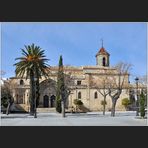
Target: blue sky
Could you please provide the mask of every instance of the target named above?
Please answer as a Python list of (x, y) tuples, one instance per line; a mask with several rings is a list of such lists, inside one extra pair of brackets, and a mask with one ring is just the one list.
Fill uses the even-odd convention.
[(2, 23), (1, 28), (1, 45), (2, 49), (1, 56), (2, 54), (1, 65), (1, 69), (7, 73), (3, 76), (7, 78), (15, 76), (15, 67), (12, 65), (16, 62), (15, 58), (21, 56), (21, 48), (24, 48), (24, 45), (28, 45), (34, 43), (44, 49), (48, 59), (50, 59), (49, 64), (50, 66), (58, 65), (59, 56), (62, 54), (63, 58), (64, 65), (82, 66), (87, 65), (96, 65), (95, 55), (101, 47), (101, 43), (100, 39), (103, 38), (104, 42), (104, 46), (106, 50), (110, 53), (110, 65), (113, 66), (121, 61), (131, 63), (133, 66), (131, 72), (133, 77), (137, 76), (141, 76), (146, 74), (147, 52), (147, 28), (146, 23), (110, 23), (90, 22), (86, 22), (82, 23), (78, 22), (72, 22), (42, 23), (14, 23)]

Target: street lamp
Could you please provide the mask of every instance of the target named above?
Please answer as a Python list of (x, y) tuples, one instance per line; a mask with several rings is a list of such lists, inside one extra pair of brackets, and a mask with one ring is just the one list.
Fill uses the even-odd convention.
[(35, 86), (34, 85), (35, 89), (35, 93), (34, 106), (34, 118), (37, 118), (36, 107), (36, 84), (37, 78), (34, 78)]
[(139, 116), (139, 101), (138, 88), (138, 84), (139, 78), (137, 77), (135, 78), (136, 84), (136, 90), (137, 94), (136, 92), (137, 96), (136, 107), (137, 107), (136, 112), (136, 116)]
[(76, 100), (77, 98), (77, 90), (78, 88), (76, 86)]

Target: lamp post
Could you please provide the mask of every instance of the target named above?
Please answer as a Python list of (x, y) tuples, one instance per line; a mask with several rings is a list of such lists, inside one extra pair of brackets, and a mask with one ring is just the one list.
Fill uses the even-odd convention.
[(136, 116), (139, 116), (139, 99), (138, 88), (138, 84), (139, 78), (137, 77), (135, 78), (136, 84), (136, 93), (137, 95), (136, 106), (137, 110), (136, 108)]
[(34, 105), (34, 118), (37, 118), (36, 107), (36, 84), (37, 78), (34, 78), (35, 86), (34, 84), (35, 89), (33, 90), (35, 90), (35, 94)]
[(76, 100), (77, 98), (77, 90), (78, 88), (76, 86)]

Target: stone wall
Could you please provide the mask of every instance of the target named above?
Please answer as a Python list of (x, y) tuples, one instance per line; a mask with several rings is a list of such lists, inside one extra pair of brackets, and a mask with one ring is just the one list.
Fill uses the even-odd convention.
[[(91, 111), (102, 111), (103, 109), (103, 105), (102, 107), (101, 102), (103, 99), (102, 95), (95, 89), (79, 89), (76, 91), (75, 89), (69, 97), (69, 107), (75, 106), (73, 102), (74, 102), (74, 99), (78, 99), (78, 92), (81, 92), (81, 100), (86, 108), (87, 108)], [(122, 104), (122, 99), (125, 98), (129, 98), (129, 96), (127, 90), (123, 90), (121, 96), (120, 94), (120, 98), (117, 100), (116, 109), (117, 110), (125, 110), (124, 106)], [(110, 97), (108, 96), (107, 95), (106, 102), (107, 100), (106, 110), (108, 111), (110, 110), (112, 106), (112, 102)], [(98, 96), (96, 99), (94, 96), (95, 92), (97, 92)]]
[[(92, 82), (97, 82), (100, 87), (101, 81), (101, 80), (107, 76), (109, 78), (114, 77), (117, 81), (118, 77), (116, 74), (116, 70), (112, 68), (101, 67), (97, 66), (86, 66), (82, 67), (67, 67), (65, 70), (65, 74), (69, 74), (71, 82), (66, 84), (72, 86), (73, 88), (67, 102), (69, 107), (74, 106), (73, 101), (74, 99), (78, 99), (78, 93), (81, 92), (81, 99), (84, 104), (84, 106), (92, 111), (95, 111), (102, 110), (101, 100), (103, 100), (103, 98), (99, 92), (97, 90), (92, 84)], [(45, 79), (43, 76), (40, 80), (40, 105), (42, 108), (43, 104), (43, 99), (45, 95), (49, 95), (49, 99), (52, 95), (56, 95), (56, 87), (55, 87), (57, 79), (57, 75), (56, 74), (58, 70), (58, 67), (53, 67), (52, 69), (51, 67), (51, 72), (49, 75), (49, 79)], [(17, 98), (22, 99), (23, 96), (23, 103), (27, 105), (28, 103), (29, 105), (29, 87), (30, 89), (29, 82), (29, 78), (28, 80), (15, 77), (11, 79), (11, 83), (14, 87), (12, 89), (13, 95), (16, 103), (17, 97), (15, 96), (22, 96)], [(117, 110), (124, 110), (124, 108), (121, 104), (121, 100), (126, 97), (128, 97), (128, 93), (125, 92), (127, 91), (123, 91), (120, 97), (117, 102), (116, 109)], [(107, 101), (106, 110), (110, 110), (112, 104), (109, 96), (107, 96)], [(125, 82), (126, 85), (128, 85), (128, 75), (126, 75)], [(94, 93), (97, 92), (98, 96), (98, 98), (94, 98)], [(24, 84), (20, 86), (20, 80), (23, 80)], [(77, 85), (77, 81), (81, 81), (81, 85)], [(105, 75), (107, 71), (110, 75)]]

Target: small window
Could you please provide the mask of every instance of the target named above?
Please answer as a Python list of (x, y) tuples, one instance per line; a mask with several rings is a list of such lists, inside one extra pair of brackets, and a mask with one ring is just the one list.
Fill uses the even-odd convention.
[(22, 80), (20, 80), (20, 85), (24, 85), (24, 81)]
[(98, 95), (96, 91), (94, 94), (94, 98), (97, 99), (98, 97)]
[(77, 85), (81, 85), (81, 81), (77, 81)]
[(106, 60), (104, 56), (103, 58), (103, 66), (107, 65), (106, 64)]
[(78, 95), (78, 99), (81, 99), (81, 92), (79, 92)]

